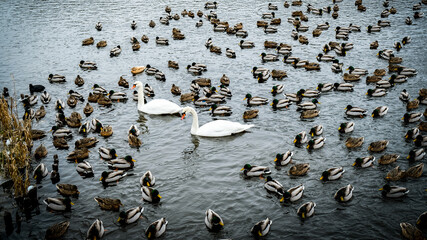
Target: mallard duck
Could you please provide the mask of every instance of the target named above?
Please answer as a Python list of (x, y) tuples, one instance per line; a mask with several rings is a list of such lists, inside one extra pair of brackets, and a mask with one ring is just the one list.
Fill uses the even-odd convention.
[(357, 158), (356, 157), (355, 163), (354, 161), (353, 166), (364, 168), (366, 168), (372, 166), (375, 160), (375, 157), (373, 156), (367, 156), (369, 157)]
[(168, 222), (165, 218), (162, 218), (150, 224), (150, 226), (146, 229), (145, 234), (146, 235), (148, 239), (157, 238), (161, 237), (164, 233), (166, 230), (166, 229)]
[(357, 107), (352, 107), (351, 105), (347, 105), (346, 110), (346, 115), (351, 116), (361, 117), (362, 118), (366, 115), (367, 111), (361, 108)]
[(361, 79), (360, 76), (361, 75), (352, 74), (344, 73), (343, 79), (345, 80), (343, 81), (359, 81)]
[(354, 122), (344, 122), (346, 123), (341, 123), (339, 128), (338, 129), (339, 132), (342, 133), (348, 133), (353, 131), (354, 129)]
[(350, 184), (346, 186), (341, 188), (335, 193), (334, 198), (336, 200), (339, 202), (345, 202), (349, 201), (352, 197), (352, 195), (354, 188), (351, 184)]
[(103, 40), (99, 41), (96, 45), (97, 48), (102, 48), (107, 46), (107, 41)]
[(381, 88), (378, 88), (374, 89), (368, 89), (367, 93), (365, 94), (371, 97), (381, 97), (386, 95), (387, 91), (385, 89)]
[(284, 108), (288, 108), (291, 104), (289, 99), (274, 99), (271, 104), (274, 110)]
[(74, 108), (77, 104), (77, 99), (75, 97), (71, 96), (70, 96), (67, 101), (67, 103), (70, 108)]
[(102, 94), (89, 93), (88, 100), (88, 102), (92, 102), (96, 103), (97, 102), (100, 97), (101, 99)]
[(319, 110), (315, 109), (313, 110), (305, 110), (301, 112), (300, 118), (303, 119), (310, 119), (318, 116), (320, 112)]
[(141, 187), (144, 186), (151, 187), (155, 185), (155, 178), (153, 174), (152, 175), (151, 171), (146, 171), (148, 172), (145, 172), (143, 176), (140, 179), (140, 183)]
[(379, 45), (378, 42), (379, 41), (375, 41), (370, 44), (370, 49), (377, 49)]
[(222, 52), (221, 48), (217, 46), (211, 45), (209, 49), (210, 51), (211, 52), (219, 54), (223, 53)]
[(401, 170), (399, 165), (388, 172), (385, 178), (386, 180), (391, 181), (396, 181), (400, 180), (406, 176), (406, 175), (405, 171)]
[(280, 202), (294, 202), (299, 200), (302, 196), (305, 188), (303, 184), (300, 184), (300, 185), (293, 187), (284, 192), (283, 196), (280, 200)]
[(268, 99), (266, 98), (260, 97), (256, 97), (258, 96), (252, 97), (252, 95), (250, 94), (246, 94), (245, 98), (242, 100), (247, 100), (247, 105), (250, 106), (263, 105), (268, 103)]
[(405, 239), (421, 240), (424, 239), (422, 231), (416, 227), (415, 227), (409, 223), (403, 222), (404, 223), (400, 223), (401, 231)]
[(97, 68), (97, 64), (94, 62), (87, 61), (81, 60), (79, 64), (79, 67), (84, 70), (96, 70)]
[[(394, 86), (395, 83), (394, 80), (386, 81), (388, 80), (381, 80), (380, 78), (380, 80), (376, 82), (376, 89), (370, 91), (370, 94), (368, 91), (367, 95), (371, 96), (372, 95), (379, 96), (383, 96), (387, 93), (385, 89)], [(384, 89), (384, 91), (376, 90), (378, 89)]]
[(133, 20), (131, 23), (131, 29), (134, 30), (137, 28), (137, 23)]
[(315, 29), (314, 29), (312, 33), (313, 37), (319, 37), (321, 35), (322, 31), (321, 29), (317, 28)]
[(34, 113), (34, 117), (37, 121), (44, 117), (46, 115), (46, 111), (44, 107), (45, 106), (40, 106), (40, 108)]
[(421, 176), (423, 172), (424, 163), (420, 163), (416, 165), (411, 167), (405, 172), (406, 176), (406, 177), (417, 178), (421, 177)]
[(387, 146), (389, 142), (388, 140), (382, 140), (374, 142), (373, 142), (369, 144), (368, 150), (374, 152), (380, 152), (384, 151)]
[(259, 112), (259, 110), (257, 109), (252, 109), (250, 110), (246, 110), (243, 114), (243, 119), (252, 119), (257, 117)]
[(373, 111), (371, 116), (374, 117), (381, 117), (385, 115), (385, 113), (386, 115), (388, 111), (388, 107), (386, 106), (381, 106), (376, 108), (375, 107), (374, 111)]
[(84, 46), (87, 45), (91, 45), (95, 42), (94, 41), (93, 37), (89, 37), (91, 38), (84, 39), (82, 42), (83, 47)]
[(231, 107), (227, 106), (219, 106), (215, 104), (213, 104), (210, 109), (212, 115), (215, 116), (230, 116), (232, 113)]
[(317, 107), (316, 103), (317, 104), (318, 103), (320, 104), (317, 99), (313, 99), (312, 101), (307, 102), (303, 102), (299, 104), (297, 104), (297, 110), (309, 110), (316, 109)]
[(341, 91), (353, 91), (353, 89), (354, 85), (349, 83), (334, 83), (334, 90)]
[(414, 109), (417, 109), (419, 106), (420, 101), (416, 98), (412, 101), (408, 101), (406, 105), (407, 112), (408, 111), (410, 111)]
[(232, 97), (232, 94), (230, 89), (226, 86), (222, 84), (220, 86), (219, 94), (224, 96), (227, 97)]
[(142, 144), (142, 142), (138, 137), (131, 134), (128, 135), (128, 140), (129, 144), (131, 147), (135, 147), (137, 148), (141, 146)]
[(308, 70), (320, 70), (320, 65), (317, 63), (313, 63), (307, 62), (304, 66), (305, 69)]
[(320, 138), (315, 138), (311, 140), (308, 141), (307, 149), (317, 149), (323, 147), (323, 146), (325, 142), (325, 138), (323, 137), (318, 137)]
[(120, 206), (124, 206), (123, 205), (120, 200), (121, 199), (115, 199), (107, 198), (95, 197), (94, 199), (103, 210), (118, 211), (120, 210)]
[(96, 219), (89, 228), (87, 232), (86, 239), (94, 240), (102, 238), (104, 234), (104, 228), (102, 220)]
[(169, 60), (168, 63), (168, 67), (171, 68), (175, 69), (179, 69), (179, 65), (178, 62)]
[(115, 149), (109, 149), (104, 147), (100, 147), (98, 150), (98, 152), (101, 158), (105, 160), (109, 160), (117, 158), (117, 154)]
[(55, 103), (55, 109), (60, 110), (62, 110), (64, 107), (65, 106), (63, 101), (60, 99), (58, 99)]
[(308, 38), (302, 35), (299, 35), (298, 37), (298, 41), (302, 44), (308, 44), (309, 43)]
[(141, 216), (144, 210), (144, 208), (139, 206), (128, 210), (125, 212), (126, 211), (121, 211), (119, 215), (119, 217), (117, 221), (118, 222), (122, 225), (129, 224), (131, 224), (137, 221)]
[(418, 229), (426, 229), (427, 227), (427, 212), (425, 212), (421, 214), (420, 215), (417, 220), (416, 225)]
[(46, 147), (42, 144), (35, 150), (34, 155), (35, 159), (38, 160), (39, 160), (46, 157), (48, 152), (47, 151)]
[(117, 182), (126, 176), (127, 174), (125, 171), (121, 170), (116, 170), (118, 171), (109, 172), (103, 171), (100, 180), (104, 185), (108, 185), (112, 183)]
[(158, 37), (157, 35), (156, 40), (156, 44), (163, 45), (169, 45), (168, 39), (162, 37)]
[(46, 204), (48, 209), (55, 211), (59, 211), (63, 212), (64, 211), (71, 211), (71, 205), (74, 205), (74, 202), (73, 204), (68, 196), (64, 198), (48, 198), (44, 200), (43, 201), (44, 204)]
[(120, 45), (119, 45), (115, 47), (110, 50), (110, 57), (114, 57), (119, 55), (121, 52), (122, 51)]
[(87, 159), (89, 156), (89, 150), (86, 148), (82, 148), (80, 149), (76, 149), (68, 154), (67, 158), (65, 158), (69, 161), (77, 162), (81, 162), (83, 159)]
[(159, 194), (158, 190), (150, 187), (144, 186), (141, 187), (142, 196), (143, 200), (148, 201), (146, 202), (156, 203), (160, 202), (161, 197)]
[(252, 177), (257, 177), (270, 174), (272, 173), (268, 167), (251, 165), (249, 164), (245, 164), (243, 168), (241, 170), (245, 176)]
[(44, 104), (48, 104), (51, 100), (51, 98), (50, 94), (45, 91), (41, 94), (40, 99), (42, 100), (40, 101)]
[(181, 95), (180, 97), (180, 101), (182, 102), (193, 101), (195, 98), (196, 94), (192, 92), (188, 93), (186, 93)]
[(427, 145), (427, 136), (425, 135), (419, 135), (413, 140), (415, 144), (415, 146), (420, 147), (426, 147)]
[(354, 148), (359, 147), (363, 144), (364, 140), (364, 137), (352, 138), (354, 137), (350, 137), (346, 140), (345, 144), (347, 148)]
[(83, 160), (83, 161), (77, 164), (76, 169), (76, 170), (79, 174), (80, 175), (86, 178), (91, 177), (95, 176), (94, 175), (92, 167), (87, 161)]
[(401, 156), (397, 154), (384, 154), (386, 155), (382, 155), (378, 161), (379, 164), (386, 165), (391, 163), (396, 162), (396, 160)]
[(294, 176), (302, 176), (306, 175), (310, 167), (311, 166), (307, 163), (301, 163), (303, 164), (298, 164), (294, 165), (289, 169), (288, 174)]
[(305, 219), (309, 217), (313, 216), (314, 212), (314, 207), (315, 209), (316, 205), (314, 202), (310, 201), (310, 202), (305, 203), (298, 208), (297, 213), (302, 219)]
[(398, 67), (397, 71), (398, 73), (398, 75), (402, 75), (410, 77), (413, 76), (417, 75), (417, 73), (418, 73), (416, 69), (403, 67)]
[(113, 130), (111, 125), (103, 125), (105, 126), (101, 127), (100, 135), (106, 138), (111, 136), (113, 134)]
[(91, 129), (90, 122), (87, 122), (83, 123), (80, 127), (78, 131), (81, 134), (86, 135)]
[[(380, 76), (367, 76), (366, 78), (366, 82), (369, 83), (376, 83), (382, 80), (382, 77)], [(387, 84), (391, 86), (391, 84), (387, 81), (385, 82), (389, 83)]]
[(56, 184), (56, 187), (59, 193), (64, 196), (75, 196), (79, 195), (78, 187), (76, 185), (68, 184)]
[(270, 192), (280, 195), (280, 196), (284, 194), (284, 189), (282, 185), (277, 180), (273, 180), (271, 176), (269, 176), (266, 178), (266, 182), (264, 184), (264, 188)]
[(382, 193), (381, 193), (383, 197), (394, 198), (399, 198), (404, 196), (408, 194), (409, 190), (407, 188), (396, 186), (390, 186), (388, 183), (383, 186), (383, 187), (378, 190), (382, 191)]
[(114, 90), (110, 90), (109, 94), (108, 92), (108, 96), (112, 101), (116, 101), (118, 102), (123, 101), (127, 101), (128, 98), (127, 97), (126, 93), (122, 92), (115, 92)]
[(261, 58), (263, 62), (278, 61), (278, 56), (274, 54), (269, 54), (263, 53), (259, 56), (263, 57)]
[(126, 158), (111, 159), (109, 162), (108, 167), (117, 170), (128, 170), (133, 168), (134, 166), (134, 162), (137, 162), (130, 156), (128, 155), (124, 157)]
[(330, 168), (323, 172), (321, 178), (320, 176), (320, 180), (327, 181), (337, 180), (337, 179), (341, 178), (343, 174), (346, 171), (341, 167), (333, 167), (335, 168)]
[(405, 139), (409, 139), (412, 140), (416, 139), (416, 138), (420, 133), (420, 128), (419, 130), (416, 126), (415, 128), (408, 130), (405, 136)]
[(66, 232), (67, 231), (70, 224), (70, 222), (68, 221), (62, 221), (62, 222), (55, 224), (51, 226), (46, 230), (45, 237), (46, 240), (51, 240), (60, 239)]
[(295, 138), (293, 142), (296, 146), (298, 146), (307, 142), (308, 140), (308, 139), (307, 135), (305, 131), (301, 131), (303, 132), (298, 133)]
[(33, 178), (36, 179), (37, 183), (40, 183), (44, 177), (46, 177), (48, 174), (49, 173), (47, 168), (44, 163), (41, 163), (34, 169), (33, 174)]
[(292, 157), (294, 153), (290, 151), (285, 152), (287, 153), (280, 153), (276, 154), (276, 159), (275, 157), (274, 161), (276, 165), (277, 166), (285, 166), (290, 163), (292, 163)]
[(53, 126), (50, 131), (52, 131), (52, 136), (55, 138), (60, 138), (65, 137), (63, 138), (68, 138), (72, 136), (72, 133), (70, 129), (66, 128), (60, 128), (56, 126)]
[(58, 149), (68, 149), (69, 147), (67, 141), (66, 142), (65, 138), (61, 137), (56, 137), (58, 138), (54, 138), (53, 143), (54, 146)]
[(103, 96), (102, 96), (98, 99), (97, 103), (102, 106), (107, 106), (107, 107), (112, 105), (112, 100), (110, 98)]
[(321, 92), (326, 92), (331, 91), (334, 87), (334, 85), (330, 83), (319, 83), (316, 89)]
[(145, 72), (143, 71), (147, 68), (144, 66), (135, 66), (137, 67), (132, 67), (131, 69), (131, 73), (134, 75), (141, 74), (139, 73)]
[(419, 121), (422, 115), (421, 113), (405, 113), (402, 119), (406, 123), (411, 123)]
[(335, 60), (335, 57), (330, 55), (324, 55), (321, 53), (320, 52), (316, 58), (319, 61), (331, 61)]
[(61, 83), (66, 82), (66, 80), (65, 76), (64, 76), (57, 74), (49, 74), (49, 75), (48, 79), (50, 83)]
[(309, 133), (312, 137), (316, 136), (320, 136), (323, 132), (323, 126), (321, 125), (317, 125), (311, 128)]
[(75, 142), (75, 148), (78, 149), (85, 148), (89, 148), (93, 147), (99, 142), (96, 137), (88, 137), (80, 139)]
[(269, 232), (273, 221), (268, 218), (265, 218), (267, 219), (258, 222), (251, 228), (251, 232), (254, 236), (258, 237), (262, 237), (267, 235)]
[(422, 148), (418, 148), (420, 149), (413, 149), (410, 151), (408, 156), (407, 157), (408, 160), (413, 161), (418, 161), (423, 159), (426, 154), (425, 150)]

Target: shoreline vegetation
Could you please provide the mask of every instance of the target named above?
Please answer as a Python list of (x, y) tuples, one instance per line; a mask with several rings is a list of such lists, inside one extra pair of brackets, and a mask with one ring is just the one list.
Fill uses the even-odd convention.
[(17, 113), (16, 100), (12, 97), (5, 98), (3, 95), (0, 100), (0, 136), (1, 140), (0, 145), (0, 174), (3, 179), (1, 182), (3, 189), (13, 188), (13, 194), (16, 200), (25, 196), (30, 185), (30, 179), (29, 172), (31, 168), (31, 149), (33, 145), (31, 130), (31, 119), (20, 120)]

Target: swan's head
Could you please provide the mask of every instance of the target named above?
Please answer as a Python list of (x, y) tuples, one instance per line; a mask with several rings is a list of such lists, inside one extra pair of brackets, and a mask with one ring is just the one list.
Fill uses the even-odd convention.
[(138, 87), (138, 88), (143, 86), (141, 82), (140, 81), (136, 81), (133, 85), (131, 89), (133, 89), (137, 87)]
[(191, 107), (187, 107), (189, 106), (182, 108), (182, 112), (181, 119), (182, 121), (188, 113), (189, 111), (190, 113)]

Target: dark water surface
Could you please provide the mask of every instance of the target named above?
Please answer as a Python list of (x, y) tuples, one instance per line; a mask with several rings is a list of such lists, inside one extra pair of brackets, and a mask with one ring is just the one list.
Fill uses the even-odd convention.
[[(318, 16), (305, 12), (308, 2), (317, 8), (328, 6), (324, 1), (305, 1), (303, 7), (283, 8), (283, 1), (275, 2), (279, 8), (275, 15), (283, 19), (277, 34), (265, 34), (261, 28), (256, 28), (256, 22), (267, 9), (268, 1), (221, 1), (217, 10), (218, 18), (233, 25), (241, 21), (249, 34), (246, 40), (255, 41), (255, 49), (240, 49), (237, 44), (242, 38), (212, 31), (212, 27), (205, 18), (203, 27), (194, 27), (199, 18), (182, 17), (179, 21), (171, 20), (169, 26), (160, 24), (158, 20), (164, 13), (165, 6), (169, 5), (174, 13), (181, 13), (182, 9), (209, 12), (203, 8), (205, 1), (151, 1), (3, 1), (0, 5), (0, 19), (2, 31), (0, 38), (0, 86), (28, 94), (28, 83), (44, 84), (53, 99), (48, 105), (46, 118), (32, 124), (35, 129), (49, 130), (55, 123), (54, 101), (59, 98), (66, 102), (68, 90), (73, 89), (87, 97), (94, 82), (108, 89), (126, 92), (130, 98), (132, 91), (116, 85), (121, 75), (132, 83), (136, 80), (151, 84), (157, 97), (179, 103), (179, 98), (170, 93), (171, 84), (176, 84), (185, 92), (189, 92), (190, 81), (196, 78), (188, 73), (184, 67), (192, 62), (205, 63), (209, 69), (201, 76), (211, 78), (216, 87), (223, 73), (230, 77), (233, 97), (225, 104), (233, 108), (233, 115), (224, 119), (241, 122), (243, 111), (248, 109), (243, 98), (248, 93), (273, 99), (269, 92), (274, 84), (285, 84), (285, 93), (293, 93), (302, 88), (307, 89), (323, 82), (342, 82), (342, 75), (331, 73), (330, 63), (320, 62), (321, 71), (309, 72), (303, 69), (296, 69), (282, 62), (262, 63), (259, 54), (274, 52), (263, 48), (263, 41), (268, 40), (292, 44), (294, 56), (316, 62), (315, 58), (326, 42), (335, 41), (334, 30), (336, 26), (361, 25), (362, 32), (351, 33), (348, 42), (354, 43), (354, 49), (347, 52), (347, 57), (338, 57), (345, 67), (352, 66), (368, 69), (371, 75), (376, 68), (387, 68), (388, 62), (375, 56), (379, 49), (393, 49), (393, 43), (409, 35), (413, 41), (396, 54), (404, 59), (402, 65), (418, 69), (418, 75), (390, 89), (385, 97), (369, 98), (365, 94), (370, 87), (363, 80), (355, 83), (355, 91), (350, 93), (332, 92), (323, 94), (319, 99), (320, 116), (310, 121), (301, 121), (294, 103), (289, 109), (273, 111), (269, 105), (259, 107), (259, 117), (249, 122), (255, 125), (250, 132), (230, 137), (213, 139), (194, 137), (190, 134), (191, 116), (182, 121), (176, 116), (152, 117), (138, 114), (136, 102), (130, 99), (127, 103), (114, 103), (110, 109), (93, 104), (95, 111), (88, 119), (97, 118), (113, 127), (114, 135), (106, 140), (98, 135), (99, 143), (91, 151), (89, 160), (95, 172), (95, 178), (84, 179), (77, 174), (74, 164), (66, 162), (65, 158), (72, 149), (73, 141), (81, 138), (74, 129), (70, 151), (53, 148), (51, 135), (34, 143), (35, 148), (42, 143), (48, 148), (49, 155), (43, 161), (50, 171), (54, 153), (60, 156), (61, 183), (77, 184), (81, 193), (70, 213), (58, 214), (48, 212), (41, 205), (41, 214), (23, 223), (21, 235), (14, 233), (9, 239), (42, 239), (48, 226), (67, 219), (72, 224), (63, 239), (83, 239), (91, 223), (98, 218), (102, 220), (107, 231), (103, 239), (145, 239), (144, 232), (150, 223), (164, 216), (170, 222), (164, 239), (251, 239), (250, 230), (255, 223), (268, 217), (274, 221), (268, 239), (312, 239), (320, 237), (330, 239), (400, 239), (400, 221), (415, 224), (417, 216), (427, 210), (426, 173), (421, 178), (391, 183), (411, 189), (408, 196), (397, 200), (383, 199), (379, 190), (385, 183), (384, 178), (387, 172), (398, 165), (405, 170), (411, 166), (406, 159), (408, 152), (414, 147), (413, 143), (404, 141), (405, 132), (417, 124), (403, 124), (400, 119), (405, 112), (405, 106), (397, 97), (404, 88), (415, 98), (420, 87), (427, 87), (425, 78), (427, 74), (425, 43), (426, 18), (415, 20), (412, 26), (405, 25), (404, 19), (413, 15), (412, 5), (419, 1), (389, 1), (399, 12), (386, 18), (392, 25), (378, 33), (368, 34), (365, 27), (377, 23), (384, 8), (381, 1), (366, 1), (367, 12), (358, 12), (352, 0), (339, 3), (339, 19), (333, 20), (329, 14)], [(257, 178), (245, 180), (239, 171), (245, 163), (271, 167), (272, 177), (282, 183), (286, 189), (302, 183), (306, 186), (303, 198), (289, 206), (285, 206), (263, 188), (264, 181)], [(104, 189), (99, 181), (100, 174), (108, 168), (96, 153), (99, 146), (115, 148), (120, 156), (130, 155), (137, 160), (134, 170), (116, 186)], [(144, 217), (136, 224), (121, 229), (116, 223), (118, 213), (101, 210), (93, 199), (95, 196), (120, 198), (127, 209), (140, 205), (145, 206)], [(385, 139), (391, 141), (385, 153), (396, 153), (401, 155), (397, 162), (388, 166), (376, 166), (366, 169), (357, 169), (351, 166), (356, 158), (370, 155), (367, 149), (370, 142)], [(312, 152), (294, 146), (292, 142), (296, 134), (318, 124), (323, 124), (326, 146)], [(295, 163), (310, 163), (310, 171), (306, 177), (290, 177), (287, 173), (290, 165), (276, 170), (273, 161), (276, 153), (293, 150)], [(163, 198), (159, 206), (142, 202), (139, 179), (148, 169), (157, 177), (156, 186)], [(310, 45), (302, 45), (290, 38), (293, 27), (287, 20), (295, 10), (302, 10), (309, 18), (309, 32), (302, 33), (309, 38)], [(389, 106), (389, 113), (383, 118), (347, 119), (344, 108), (349, 104), (365, 108), (370, 114), (377, 106)], [(282, 81), (270, 80), (259, 85), (250, 73), (253, 66), (287, 70), (288, 78)], [(204, 213), (209, 207), (221, 215), (225, 223), (224, 230), (216, 234), (208, 232), (204, 225)], [(131, 67), (149, 64), (164, 72), (167, 80), (163, 83), (146, 74), (131, 76)], [(127, 142), (127, 131), (131, 124), (137, 124), (143, 131), (142, 137), (143, 145), (139, 150), (130, 148)], [(344, 204), (337, 203), (333, 198), (335, 190), (350, 183), (355, 187), (353, 200)], [(325, 169), (341, 166), (346, 170), (341, 180), (323, 183), (318, 179)], [(302, 222), (295, 212), (306, 201), (313, 201), (317, 204), (314, 217)], [(38, 197), (60, 197), (48, 178), (42, 182)], [(348, 136), (365, 137), (365, 142), (361, 148), (349, 151), (343, 144)], [(81, 41), (91, 36), (97, 41), (107, 39), (108, 47), (100, 49), (93, 46), (81, 46)], [(149, 44), (141, 43), (140, 51), (132, 52), (130, 37), (140, 38), (144, 33), (150, 38)], [(352, 134), (340, 135), (337, 130), (340, 122), (355, 121), (355, 130)], [(211, 53), (203, 46), (208, 36), (224, 51), (221, 55)], [(81, 59), (98, 63), (97, 71), (82, 71), (77, 64)], [(311, 34), (316, 25), (328, 21), (332, 27), (314, 39)], [(64, 84), (50, 84), (47, 80), (49, 73), (65, 75), (68, 81)], [(214, 119), (206, 110), (198, 108), (199, 122), (203, 124)], [(10, 197), (2, 193), (0, 199), (2, 207), (15, 211)], [(173, 27), (181, 29), (187, 38), (180, 41), (172, 39), (171, 32)], [(119, 57), (109, 58), (109, 50), (119, 44), (123, 50)], [(155, 45), (155, 36), (169, 38), (170, 46)], [(227, 47), (236, 51), (237, 59), (227, 58), (224, 53)], [(81, 87), (76, 87), (74, 80), (78, 73), (87, 82)], [(82, 113), (84, 104), (79, 103), (75, 109), (65, 108), (66, 117), (74, 110)], [(178, 61), (180, 69), (174, 70), (167, 67), (168, 60)], [(378, 39), (380, 46), (378, 50), (369, 50), (369, 44)], [(98, 21), (103, 22), (103, 30), (99, 32), (94, 28)], [(139, 24), (135, 31), (129, 27), (133, 19)], [(153, 30), (147, 26), (152, 18), (157, 24)], [(11, 79), (11, 73), (17, 81), (15, 87)], [(426, 106), (421, 106), (416, 112), (423, 112)], [(372, 154), (378, 159), (382, 154)], [(40, 100), (34, 109), (41, 106)]]

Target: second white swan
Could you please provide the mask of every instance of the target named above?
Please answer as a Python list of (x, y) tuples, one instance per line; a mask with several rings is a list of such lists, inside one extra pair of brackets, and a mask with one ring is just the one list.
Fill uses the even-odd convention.
[(181, 111), (182, 108), (178, 105), (168, 100), (164, 99), (155, 99), (151, 101), (146, 104), (144, 102), (144, 89), (143, 85), (140, 81), (136, 81), (132, 88), (133, 89), (137, 87), (138, 93), (138, 110), (144, 113), (155, 115), (175, 114)]
[(193, 117), (193, 121), (191, 129), (191, 134), (199, 136), (208, 137), (218, 137), (229, 136), (237, 133), (244, 132), (255, 125), (246, 125), (235, 122), (224, 120), (217, 120), (207, 123), (200, 127), (199, 126), (198, 117), (196, 111), (191, 107), (186, 106), (182, 110), (182, 119), (184, 119), (187, 113), (191, 113)]

